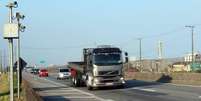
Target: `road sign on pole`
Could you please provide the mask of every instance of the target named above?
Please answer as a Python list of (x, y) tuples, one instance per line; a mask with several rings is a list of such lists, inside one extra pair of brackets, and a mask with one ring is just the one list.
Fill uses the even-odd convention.
[(10, 23), (6, 24), (4, 26), (4, 34), (3, 35), (4, 39), (15, 38), (19, 38), (18, 31), (18, 24)]

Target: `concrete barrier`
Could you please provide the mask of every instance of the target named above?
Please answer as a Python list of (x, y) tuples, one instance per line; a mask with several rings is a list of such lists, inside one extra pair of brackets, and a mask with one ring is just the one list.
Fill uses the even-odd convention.
[(172, 83), (179, 84), (194, 85), (199, 85), (200, 87), (201, 83), (201, 73), (157, 73), (145, 72), (147, 73), (139, 72), (125, 72), (125, 75), (126, 79), (144, 80), (145, 81), (153, 81), (165, 83)]
[(29, 101), (44, 101), (42, 99), (37, 92), (35, 92), (28, 82), (24, 79), (23, 80), (24, 85), (25, 89), (25, 94), (26, 92), (25, 96), (26, 94), (26, 100)]

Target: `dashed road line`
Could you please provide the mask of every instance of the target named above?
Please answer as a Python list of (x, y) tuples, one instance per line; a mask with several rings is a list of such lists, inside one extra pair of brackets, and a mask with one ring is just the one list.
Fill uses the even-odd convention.
[(201, 99), (201, 96), (198, 96), (199, 99)]
[(156, 90), (152, 89), (145, 88), (137, 87), (133, 87), (135, 88), (130, 88), (132, 89), (144, 91), (151, 92), (156, 92)]
[[(190, 85), (180, 84), (167, 83), (166, 85), (181, 86), (184, 87), (195, 87), (193, 88), (197, 87), (195, 88), (200, 88), (201, 86)], [(164, 82), (164, 84), (165, 84), (165, 83)]]

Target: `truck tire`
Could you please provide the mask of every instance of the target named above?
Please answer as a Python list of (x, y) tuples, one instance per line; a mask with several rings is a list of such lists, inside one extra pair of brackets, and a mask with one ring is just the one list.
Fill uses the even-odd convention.
[(125, 85), (123, 84), (116, 87), (119, 89), (121, 89), (125, 88)]
[(87, 86), (88, 91), (89, 90), (93, 90), (93, 87), (92, 87), (88, 85)]
[(86, 85), (88, 90), (93, 90), (93, 87), (88, 84), (88, 80), (87, 78)]

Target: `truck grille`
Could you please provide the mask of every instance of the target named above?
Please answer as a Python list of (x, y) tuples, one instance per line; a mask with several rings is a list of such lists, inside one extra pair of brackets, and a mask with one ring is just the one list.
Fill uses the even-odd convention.
[(118, 75), (120, 73), (117, 71), (99, 71), (98, 74), (101, 75)]

